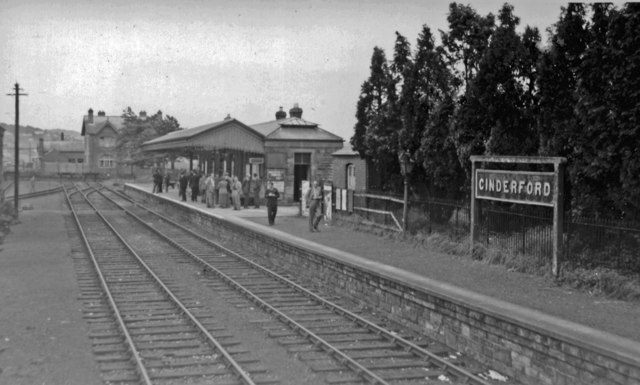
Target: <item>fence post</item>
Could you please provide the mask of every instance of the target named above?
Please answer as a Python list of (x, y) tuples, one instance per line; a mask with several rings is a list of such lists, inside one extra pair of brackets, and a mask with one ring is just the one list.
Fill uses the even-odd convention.
[(521, 225), (522, 243), (522, 253), (524, 256), (525, 252), (526, 241), (525, 238), (526, 234), (525, 233), (525, 224), (526, 224), (525, 220), (524, 215), (521, 215)]
[(554, 199), (554, 209), (553, 232), (554, 235), (553, 244), (552, 274), (557, 278), (559, 273), (558, 269), (559, 259), (562, 255), (563, 249), (563, 244), (564, 210), (563, 204), (564, 198), (563, 194), (564, 188), (564, 159), (558, 159), (554, 164), (554, 171), (555, 187), (553, 201)]
[(470, 224), (470, 251), (473, 256), (474, 244), (476, 238), (477, 228), (477, 222), (479, 218), (479, 209), (476, 201), (475, 192), (475, 187), (476, 161), (472, 155), (471, 160), (472, 164), (471, 177), (470, 210), (471, 217)]

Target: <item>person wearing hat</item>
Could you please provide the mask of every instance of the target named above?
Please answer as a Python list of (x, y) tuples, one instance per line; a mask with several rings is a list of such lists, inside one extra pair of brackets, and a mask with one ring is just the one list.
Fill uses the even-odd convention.
[(273, 181), (269, 181), (268, 186), (265, 192), (265, 196), (267, 208), (268, 218), (268, 222), (270, 226), (274, 226), (275, 218), (277, 213), (277, 209), (279, 194), (278, 190), (274, 186)]
[[(309, 208), (309, 232), (319, 232), (318, 225), (322, 218), (322, 213), (323, 191), (321, 185), (316, 179), (312, 184), (311, 188), (308, 190), (306, 198), (307, 205)], [(320, 211), (318, 214), (318, 210)]]

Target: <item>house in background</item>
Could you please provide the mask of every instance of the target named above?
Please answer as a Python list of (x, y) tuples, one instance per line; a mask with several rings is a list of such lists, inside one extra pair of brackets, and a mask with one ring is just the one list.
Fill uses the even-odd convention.
[(85, 173), (85, 153), (83, 141), (75, 140), (63, 141), (45, 141), (41, 137), (38, 147), (38, 151), (40, 155), (40, 171), (46, 174), (81, 174)]
[(85, 137), (84, 144), (85, 164), (84, 173), (99, 174), (108, 174), (114, 176), (117, 174), (118, 157), (115, 149), (118, 132), (122, 127), (124, 122), (122, 116), (107, 116), (104, 111), (99, 111), (95, 117), (93, 109), (88, 109), (88, 115), (83, 116), (81, 135)]

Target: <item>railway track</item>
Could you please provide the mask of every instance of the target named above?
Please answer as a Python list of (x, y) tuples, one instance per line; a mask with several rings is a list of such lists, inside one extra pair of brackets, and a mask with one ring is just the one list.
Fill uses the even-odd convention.
[(513, 383), (498, 373), (483, 367), (466, 357), (437, 342), (386, 327), (384, 321), (370, 315), (364, 317), (349, 309), (349, 305), (341, 305), (339, 299), (328, 299), (307, 289), (283, 273), (272, 271), (190, 229), (138, 204), (121, 194), (101, 186), (94, 196), (107, 207), (116, 207), (128, 216), (126, 220), (120, 219), (118, 225), (126, 226), (133, 219), (163, 240), (163, 248), (178, 264), (197, 264), (203, 273), (196, 278), (216, 292), (226, 291), (229, 300), (235, 307), (248, 300), (271, 316), (273, 321), (264, 323), (263, 328), (269, 337), (275, 339), (307, 364), (313, 372), (320, 373), (328, 383), (423, 384), (427, 383), (480, 384)]
[[(251, 367), (256, 360), (243, 360), (243, 352), (234, 355), (233, 349), (236, 345), (216, 322), (214, 314), (201, 306), (181, 290), (180, 286), (172, 283), (171, 278), (164, 272), (156, 272), (110, 222), (124, 214), (105, 198), (92, 203), (88, 196), (95, 191), (90, 187), (76, 188), (72, 191), (65, 189), (67, 199), (74, 221), (82, 235), (82, 240), (91, 258), (90, 266), (84, 265), (79, 278), (85, 304), (85, 317), (91, 325), (91, 338), (104, 380), (108, 383), (175, 384), (259, 384), (276, 382), (260, 369)], [(112, 217), (108, 220), (105, 213)]]

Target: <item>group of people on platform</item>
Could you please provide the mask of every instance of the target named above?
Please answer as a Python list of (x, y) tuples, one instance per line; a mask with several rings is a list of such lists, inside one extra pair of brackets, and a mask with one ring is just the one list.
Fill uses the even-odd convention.
[(235, 210), (240, 210), (241, 207), (248, 208), (251, 200), (255, 208), (260, 208), (260, 193), (262, 186), (261, 180), (255, 172), (252, 176), (248, 174), (241, 182), (236, 176), (229, 176), (226, 172), (218, 177), (214, 177), (213, 173), (207, 174), (194, 170), (189, 172), (182, 170), (179, 177), (179, 195), (182, 201), (187, 201), (187, 189), (190, 193), (190, 198), (192, 202), (200, 202), (206, 204), (206, 208), (213, 208), (217, 206), (221, 208), (227, 208), (231, 207)]
[[(179, 175), (178, 182), (179, 195), (182, 201), (187, 201), (187, 192), (189, 191), (191, 201), (205, 203), (207, 208), (227, 208), (231, 207), (235, 210), (239, 210), (243, 207), (247, 209), (251, 200), (256, 209), (260, 207), (260, 192), (262, 188), (262, 182), (257, 173), (249, 174), (241, 181), (235, 176), (231, 177), (226, 172), (218, 177), (195, 170), (189, 172), (182, 170)], [(323, 217), (324, 192), (321, 184), (317, 181), (313, 181), (306, 195), (306, 203), (309, 210), (309, 232), (319, 232), (318, 225)], [(269, 181), (265, 189), (264, 198), (266, 202), (269, 225), (274, 225), (280, 193), (274, 186), (273, 182)], [(171, 183), (170, 173), (166, 171), (164, 176), (159, 168), (153, 172), (153, 193), (162, 193), (164, 184), (167, 193), (170, 186), (174, 188), (175, 182)]]
[(169, 186), (173, 186), (175, 183), (171, 181), (171, 176), (168, 170), (163, 174), (160, 168), (153, 170), (153, 193), (162, 193), (164, 187), (165, 191), (169, 191)]
[[(206, 174), (196, 170), (189, 171), (181, 170), (178, 179), (178, 186), (179, 196), (182, 201), (187, 201), (187, 193), (192, 202), (200, 202), (206, 204), (207, 209), (216, 207), (225, 208), (231, 207), (235, 210), (240, 210), (243, 206), (246, 210), (251, 203), (256, 209), (260, 207), (261, 198), (262, 182), (257, 173), (249, 174), (241, 181), (235, 176), (231, 177), (226, 172), (215, 178), (214, 173)], [(166, 171), (164, 176), (159, 168), (153, 172), (153, 193), (162, 193), (164, 184), (165, 192), (169, 192), (169, 187), (176, 184), (171, 182), (170, 172)], [(264, 195), (268, 208), (271, 208), (270, 215), (270, 224), (273, 224), (277, 210), (277, 200), (280, 194), (270, 181)]]

